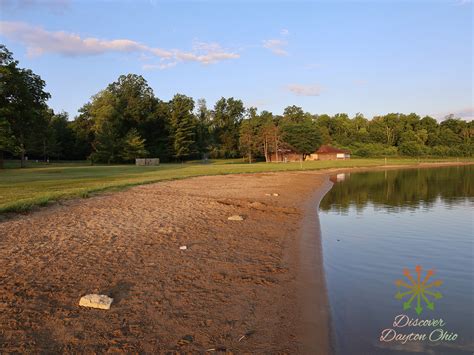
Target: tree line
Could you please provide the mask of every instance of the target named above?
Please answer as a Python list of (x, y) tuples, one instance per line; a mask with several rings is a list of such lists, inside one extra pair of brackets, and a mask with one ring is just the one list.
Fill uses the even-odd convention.
[(280, 116), (267, 111), (258, 112), (255, 107), (246, 108), (241, 100), (223, 97), (210, 109), (204, 99), (197, 100), (182, 94), (176, 94), (169, 102), (159, 99), (142, 76), (134, 74), (123, 75), (94, 96), (79, 109), (79, 114), (71, 121), (65, 112), (56, 113), (46, 104), (51, 95), (45, 91), (45, 82), (30, 70), (22, 68), (5, 46), (0, 45), (0, 157), (21, 157), (23, 167), (26, 156), (34, 159), (89, 160), (93, 162), (110, 163), (132, 162), (136, 157), (158, 157), (163, 161), (180, 161), (205, 158), (231, 158), (244, 157), (250, 162), (259, 159), (269, 161), (271, 154), (283, 150), (291, 150), (304, 156), (312, 153), (323, 143), (351, 150), (354, 155), (363, 157), (376, 156), (473, 156), (474, 123), (450, 116), (440, 123), (430, 116), (421, 117), (414, 113), (409, 114), (393, 113), (368, 119), (361, 114), (351, 118), (345, 113), (333, 115), (307, 113), (299, 106), (288, 106)]

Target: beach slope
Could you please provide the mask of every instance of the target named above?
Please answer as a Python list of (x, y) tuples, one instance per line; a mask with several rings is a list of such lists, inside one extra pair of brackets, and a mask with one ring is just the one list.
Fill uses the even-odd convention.
[[(314, 216), (317, 193), (327, 182), (327, 176), (319, 172), (290, 172), (201, 177), (135, 187), (128, 190), (80, 200), (68, 200), (35, 212), (16, 216), (0, 223), (0, 352), (98, 352), (215, 351), (258, 353), (305, 353), (309, 348), (325, 355), (329, 350), (329, 322), (320, 251), (318, 230), (304, 223), (305, 213)], [(78, 307), (79, 297), (92, 293), (106, 294), (114, 299), (110, 311)], [(243, 216), (243, 221), (227, 220), (232, 215)], [(304, 321), (315, 315), (319, 319)]]

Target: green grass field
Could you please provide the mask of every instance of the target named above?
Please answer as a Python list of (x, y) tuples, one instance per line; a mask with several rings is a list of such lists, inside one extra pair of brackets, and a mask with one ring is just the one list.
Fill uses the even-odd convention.
[[(195, 176), (229, 174), (303, 170), (312, 170), (332, 168), (380, 166), (385, 164), (384, 159), (353, 159), (344, 161), (314, 161), (304, 162), (301, 167), (300, 163), (255, 163), (251, 164), (241, 163), (237, 160), (227, 161), (215, 161), (205, 164), (194, 162), (183, 164), (163, 164), (157, 167), (139, 167), (132, 165), (90, 166), (82, 162), (76, 163), (68, 162), (47, 164), (30, 162), (25, 169), (13, 168), (18, 164), (14, 162), (7, 162), (6, 166), (11, 168), (0, 170), (0, 212), (18, 212), (61, 199), (75, 197), (86, 197), (93, 193), (160, 181), (186, 178)], [(457, 161), (457, 159), (403, 159), (396, 158), (387, 160), (387, 165), (409, 164), (411, 165), (426, 162)], [(474, 161), (471, 159), (458, 159), (463, 161)]]

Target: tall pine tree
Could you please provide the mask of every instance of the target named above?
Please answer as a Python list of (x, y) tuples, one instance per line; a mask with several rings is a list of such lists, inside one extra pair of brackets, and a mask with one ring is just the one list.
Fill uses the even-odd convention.
[(149, 154), (145, 148), (145, 140), (141, 138), (136, 128), (132, 128), (127, 134), (124, 139), (123, 146), (123, 150), (120, 156), (126, 161), (131, 161), (137, 158), (142, 158)]
[(191, 98), (181, 94), (176, 94), (170, 103), (170, 109), (171, 117), (170, 121), (172, 133), (173, 149), (175, 158), (181, 161), (189, 158), (196, 153), (196, 120), (193, 114), (194, 104), (194, 100)]

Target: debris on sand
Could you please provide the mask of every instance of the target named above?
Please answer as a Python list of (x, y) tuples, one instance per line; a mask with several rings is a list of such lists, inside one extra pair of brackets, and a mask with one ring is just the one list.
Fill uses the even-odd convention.
[(207, 349), (206, 352), (227, 352), (228, 349), (224, 346), (218, 346), (214, 348)]
[(247, 332), (238, 339), (238, 343), (239, 342), (245, 338), (247, 338), (254, 334), (256, 332), (253, 330), (251, 330)]
[(111, 308), (110, 307), (114, 299), (104, 295), (93, 294), (89, 294), (84, 296), (80, 298), (79, 304), (80, 306), (107, 310)]
[(183, 245), (185, 246), (180, 246), (179, 249), (182, 250), (187, 250), (187, 246)]
[(278, 193), (273, 193), (272, 195), (276, 197), (280, 196), (279, 195)]
[(185, 336), (181, 338), (178, 342), (178, 345), (181, 346), (187, 345), (193, 342), (194, 340), (193, 336), (191, 335), (185, 335)]
[(242, 221), (245, 219), (242, 216), (238, 215), (235, 215), (228, 217), (228, 220), (237, 221)]

